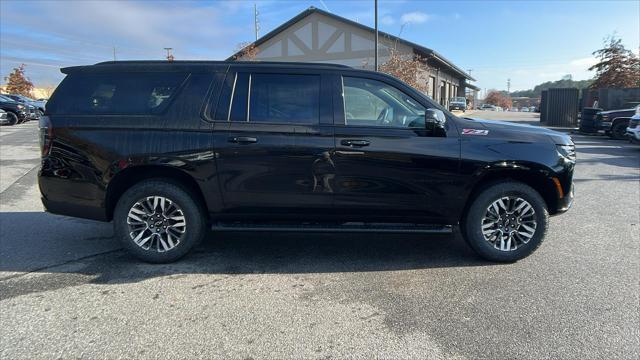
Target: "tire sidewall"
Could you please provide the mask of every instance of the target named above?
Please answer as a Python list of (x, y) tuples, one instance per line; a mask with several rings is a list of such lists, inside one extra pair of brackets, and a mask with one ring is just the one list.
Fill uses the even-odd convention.
[(613, 139), (624, 139), (624, 135), (627, 125), (623, 122), (618, 122), (613, 126), (610, 134)]
[[(113, 220), (115, 233), (124, 248), (143, 261), (153, 263), (165, 263), (174, 261), (184, 256), (201, 241), (205, 231), (206, 222), (201, 208), (190, 193), (177, 184), (170, 181), (155, 180), (141, 182), (128, 190), (120, 197), (114, 212)], [(128, 214), (132, 206), (138, 201), (143, 198), (154, 195), (166, 197), (177, 204), (183, 210), (187, 226), (184, 236), (176, 247), (168, 251), (161, 253), (151, 249), (146, 250), (138, 246), (130, 237), (127, 221)]]
[[(477, 197), (471, 206), (465, 219), (464, 228), (465, 239), (470, 246), (480, 255), (488, 260), (504, 262), (513, 262), (528, 256), (540, 246), (547, 232), (549, 215), (544, 201), (540, 195), (532, 188), (524, 184), (512, 182), (507, 182), (494, 185), (488, 188)], [(522, 245), (515, 250), (511, 251), (502, 251), (497, 249), (485, 239), (481, 229), (481, 220), (484, 216), (489, 205), (499, 198), (506, 196), (517, 196), (527, 201), (534, 208), (537, 225), (534, 235), (527, 244)]]
[(19, 119), (16, 114), (12, 113), (14, 112), (7, 111), (7, 116), (9, 120), (9, 125), (14, 125), (18, 124), (19, 120)]

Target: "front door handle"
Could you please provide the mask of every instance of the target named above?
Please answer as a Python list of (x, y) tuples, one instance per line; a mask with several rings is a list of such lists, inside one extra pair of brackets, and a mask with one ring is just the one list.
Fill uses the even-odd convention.
[(345, 139), (341, 141), (341, 143), (342, 145), (347, 146), (362, 147), (370, 145), (370, 141), (366, 140), (352, 139)]
[(243, 137), (229, 137), (228, 140), (229, 142), (234, 143), (244, 144), (257, 143), (258, 139), (254, 137), (247, 137), (241, 136)]

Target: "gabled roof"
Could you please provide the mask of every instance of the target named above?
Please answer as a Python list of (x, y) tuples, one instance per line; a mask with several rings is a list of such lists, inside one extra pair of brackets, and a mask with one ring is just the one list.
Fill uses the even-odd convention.
[[(259, 46), (285, 30), (295, 23), (314, 13), (318, 13), (336, 20), (361, 29), (370, 32), (374, 33), (375, 29), (345, 18), (317, 8), (312, 6), (302, 12), (258, 39), (252, 44)], [(380, 31), (378, 36), (402, 43), (414, 49), (416, 53), (422, 56), (434, 59), (466, 79), (476, 81), (470, 75), (455, 65), (443, 56), (433, 50), (420, 45), (384, 32)], [(243, 49), (231, 55), (227, 60), (232, 60), (242, 55)]]

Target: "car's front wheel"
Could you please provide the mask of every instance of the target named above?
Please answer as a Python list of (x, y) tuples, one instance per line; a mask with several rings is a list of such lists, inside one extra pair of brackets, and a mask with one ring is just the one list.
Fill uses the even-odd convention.
[(611, 130), (610, 135), (611, 138), (620, 140), (621, 139), (625, 139), (625, 135), (626, 129), (628, 125), (626, 122), (622, 121), (617, 121), (613, 126)]
[(19, 120), (18, 116), (15, 114), (11, 112), (7, 111), (7, 117), (9, 125), (14, 125), (18, 124)]
[(549, 216), (546, 204), (540, 195), (531, 187), (523, 183), (512, 181), (508, 181), (495, 184), (485, 189), (474, 199), (461, 225), (466, 242), (482, 257), (488, 260), (503, 262), (511, 262), (519, 260), (529, 255), (539, 247), (545, 236), (548, 225)]
[(205, 214), (193, 195), (182, 186), (169, 180), (159, 179), (154, 179), (141, 182), (128, 189), (119, 199), (114, 212), (114, 226), (116, 234), (125, 249), (143, 261), (155, 263), (166, 263), (174, 261), (182, 257), (192, 248), (201, 241), (206, 231)]

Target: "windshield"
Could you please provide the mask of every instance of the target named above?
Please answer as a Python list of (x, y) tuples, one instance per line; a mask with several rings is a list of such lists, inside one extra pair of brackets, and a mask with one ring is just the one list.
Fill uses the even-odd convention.
[(0, 100), (5, 101), (6, 101), (12, 102), (16, 100), (14, 100), (3, 95), (0, 95)]
[(466, 98), (462, 97), (454, 97), (452, 98), (451, 98), (450, 102), (457, 102), (466, 103)]

